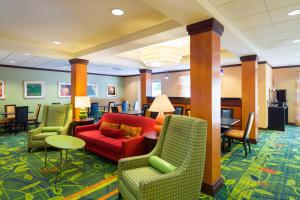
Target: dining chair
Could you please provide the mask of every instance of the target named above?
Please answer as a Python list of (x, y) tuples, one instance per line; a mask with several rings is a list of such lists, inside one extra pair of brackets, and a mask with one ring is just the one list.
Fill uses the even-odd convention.
[(183, 115), (184, 111), (184, 110), (183, 106), (174, 106), (175, 112), (174, 110), (174, 114), (179, 115)]
[(221, 117), (224, 118), (233, 118), (233, 109), (223, 108), (221, 110)]
[(186, 116), (191, 116), (191, 109), (186, 109)]
[(6, 118), (11, 119), (9, 120), (14, 120), (15, 116), (16, 105), (14, 104), (10, 104), (12, 105), (6, 105), (4, 106), (5, 110), (5, 113), (12, 113), (14, 114), (6, 114), (5, 117)]
[(237, 140), (243, 143), (244, 148), (245, 152), (245, 156), (247, 157), (247, 150), (246, 143), (248, 144), (249, 152), (250, 153), (251, 153), (251, 149), (250, 145), (249, 136), (253, 122), (254, 118), (254, 112), (250, 112), (248, 118), (246, 128), (244, 131), (240, 130), (235, 130), (233, 129), (228, 131), (224, 133), (224, 137), (228, 138), (227, 139), (228, 145), (228, 149), (229, 147), (230, 149), (232, 140)]
[[(142, 112), (143, 110), (142, 116), (146, 116), (147, 112), (147, 111), (150, 107), (150, 105), (148, 104), (143, 104), (142, 107)], [(149, 116), (150, 116), (150, 115), (149, 114)]]
[(0, 120), (0, 126), (1, 128), (5, 128), (5, 131), (8, 132), (9, 132), (9, 126), (10, 120), (7, 118), (3, 118), (1, 119)]
[(15, 135), (16, 133), (19, 125), (23, 126), (25, 132), (26, 129), (27, 131), (28, 125), (28, 106), (22, 106), (20, 107), (16, 107), (15, 114), (15, 119), (12, 124), (12, 125), (14, 129)]
[(98, 102), (94, 102), (92, 103), (91, 104), (91, 109), (90, 107), (89, 117), (94, 118), (94, 120), (98, 121), (99, 117), (99, 106)]
[(119, 113), (119, 110), (117, 106), (112, 106), (111, 109), (112, 113)]
[(115, 102), (109, 102), (108, 105), (108, 112), (112, 112), (111, 107), (114, 106), (115, 106)]
[(28, 119), (28, 124), (35, 124), (36, 127), (38, 127), (38, 119), (41, 107), (41, 104), (37, 104), (36, 108), (33, 115), (29, 116)]

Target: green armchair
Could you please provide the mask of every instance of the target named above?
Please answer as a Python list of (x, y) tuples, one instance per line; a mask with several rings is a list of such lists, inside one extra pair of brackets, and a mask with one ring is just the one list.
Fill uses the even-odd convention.
[[(173, 199), (180, 200), (197, 199), (200, 193), (203, 175), (206, 149), (207, 122), (197, 118), (175, 115), (169, 115), (165, 117), (165, 121), (157, 144), (153, 151), (146, 155), (121, 159), (118, 163), (118, 176), (119, 192), (125, 199), (134, 200), (158, 200)], [(156, 156), (177, 167), (175, 171), (163, 174), (150, 166), (149, 161), (150, 156)]]
[(72, 121), (72, 106), (70, 105), (47, 105), (43, 106), (43, 111), (42, 120), (40, 125), (38, 128), (28, 131), (28, 136), (27, 134), (28, 142), (28, 151), (30, 152), (33, 147), (44, 147), (45, 145), (45, 138), (48, 136), (60, 134), (61, 135), (66, 135), (69, 133), (70, 129), (70, 124)]

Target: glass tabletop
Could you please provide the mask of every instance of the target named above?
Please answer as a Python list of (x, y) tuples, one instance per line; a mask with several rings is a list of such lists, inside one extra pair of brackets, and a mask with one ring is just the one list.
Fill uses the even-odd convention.
[(85, 142), (82, 140), (78, 138), (70, 136), (64, 135), (54, 135), (52, 136), (48, 136), (45, 140), (48, 145), (58, 148), (63, 149), (68, 149), (72, 150), (79, 149), (83, 148), (85, 146)]

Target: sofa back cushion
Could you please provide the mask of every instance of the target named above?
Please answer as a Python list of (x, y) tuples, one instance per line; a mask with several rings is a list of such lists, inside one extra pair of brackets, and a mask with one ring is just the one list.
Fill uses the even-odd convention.
[(123, 138), (124, 136), (124, 131), (120, 129), (116, 129), (107, 127), (104, 127), (100, 128), (100, 130), (101, 134), (107, 137), (116, 138)]
[(106, 113), (102, 116), (101, 121), (101, 122), (103, 121), (113, 123), (121, 124), (125, 124), (129, 126), (140, 127), (142, 128), (140, 135), (141, 133), (141, 135), (145, 133), (146, 132), (154, 131), (155, 120), (150, 118), (139, 116), (131, 115), (116, 113)]
[(141, 127), (137, 127), (129, 126), (125, 124), (121, 124), (120, 128), (124, 133), (124, 137), (127, 138), (133, 138), (140, 135), (141, 133), (142, 128)]
[(46, 122), (45, 126), (53, 126), (55, 127), (60, 126), (64, 126), (65, 124), (68, 108), (68, 106), (66, 105), (54, 105), (52, 106), (48, 106), (47, 113)]

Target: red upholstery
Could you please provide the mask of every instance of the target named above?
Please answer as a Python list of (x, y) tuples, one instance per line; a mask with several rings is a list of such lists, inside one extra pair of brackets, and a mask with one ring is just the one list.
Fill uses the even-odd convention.
[[(154, 132), (155, 119), (138, 116), (130, 115), (115, 113), (107, 113), (102, 116), (100, 121), (96, 124), (76, 127), (75, 132), (75, 136), (83, 139), (86, 143), (86, 149), (94, 153), (115, 161), (117, 161), (122, 158), (140, 155), (144, 154), (143, 139), (144, 139), (142, 135), (147, 132)], [(113, 138), (102, 135), (99, 129), (102, 121), (105, 121), (113, 123), (124, 124), (137, 127), (142, 127), (141, 136), (136, 137), (128, 139), (122, 138)]]

